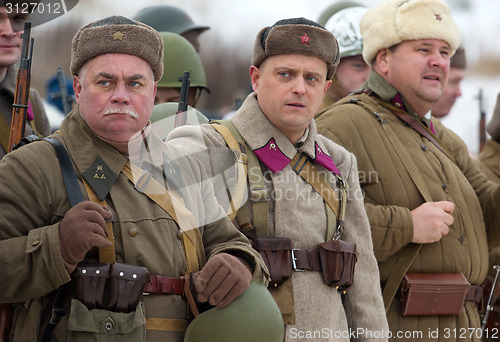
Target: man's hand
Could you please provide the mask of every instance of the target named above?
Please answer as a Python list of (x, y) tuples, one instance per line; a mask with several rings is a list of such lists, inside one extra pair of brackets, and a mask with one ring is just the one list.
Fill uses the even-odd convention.
[(225, 307), (235, 298), (241, 294), (246, 290), (250, 283), (252, 276), (248, 266), (241, 259), (226, 253), (221, 253), (211, 257), (199, 273), (195, 282), (195, 287), (198, 293), (198, 298), (200, 302), (204, 302), (209, 301), (210, 304), (219, 307)]
[(412, 242), (421, 244), (428, 243), (432, 243), (440, 240), (445, 235), (449, 233), (449, 226), (454, 222), (452, 214), (454, 210), (454, 203), (447, 201), (441, 201), (437, 202), (427, 202), (423, 204), (411, 211), (411, 214), (413, 226), (413, 238)]
[(66, 212), (65, 216), (59, 224), (58, 228), (60, 245), (62, 256), (67, 271), (70, 273), (75, 269), (78, 262), (82, 261), (89, 250), (93, 247), (110, 247), (113, 243), (107, 239), (108, 233), (106, 227), (106, 220), (112, 219), (112, 214), (108, 209), (90, 201), (86, 201), (78, 204)]

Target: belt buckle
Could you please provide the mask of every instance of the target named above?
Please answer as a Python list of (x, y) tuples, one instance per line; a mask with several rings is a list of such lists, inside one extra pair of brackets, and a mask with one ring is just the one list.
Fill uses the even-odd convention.
[(306, 270), (298, 268), (297, 269), (296, 260), (298, 260), (295, 256), (295, 255), (294, 251), (298, 250), (302, 250), (299, 248), (292, 248), (291, 252), (292, 264), (293, 269), (298, 272), (302, 272)]

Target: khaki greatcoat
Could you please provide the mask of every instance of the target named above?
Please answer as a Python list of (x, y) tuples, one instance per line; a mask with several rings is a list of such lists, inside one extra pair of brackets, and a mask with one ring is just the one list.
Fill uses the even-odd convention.
[[(64, 267), (59, 245), (58, 224), (70, 208), (59, 166), (53, 147), (48, 142), (34, 142), (7, 155), (0, 163), (0, 302), (16, 303), (13, 332), (14, 341), (36, 341), (40, 306), (46, 295), (72, 279)], [(97, 155), (118, 176), (105, 199), (113, 214), (113, 229), (115, 237), (116, 258), (118, 262), (147, 267), (151, 275), (178, 277), (187, 269), (182, 246), (179, 236), (179, 228), (170, 215), (143, 194), (139, 192), (121, 171), (127, 159), (114, 148), (97, 137), (79, 115), (79, 107), (75, 108), (63, 122), (60, 131), (62, 135), (54, 134), (56, 138), (63, 141), (73, 161), (77, 175), (92, 167)], [(248, 240), (236, 229), (216, 202), (210, 182), (203, 182), (204, 172), (199, 163), (171, 147), (166, 146), (155, 134), (149, 134), (148, 139), (149, 147), (155, 151), (148, 155), (143, 155), (141, 150), (135, 159), (148, 161), (152, 157), (153, 172), (156, 167), (156, 157), (164, 152), (181, 168), (185, 185), (184, 201), (202, 223), (200, 229), (207, 258), (218, 253), (227, 252), (243, 258), (255, 267), (254, 277), (264, 277), (265, 267), (261, 258), (250, 246)], [(150, 295), (144, 297), (146, 317), (182, 319), (187, 318), (185, 298), (177, 295)], [(146, 330), (147, 341), (182, 341), (183, 333), (169, 333), (156, 330)], [(68, 330), (68, 318), (66, 314), (55, 328), (52, 341), (65, 341)], [(96, 262), (96, 251), (91, 250), (84, 261)], [(82, 322), (77, 322), (77, 328), (82, 327)], [(80, 188), (84, 191), (80, 178)]]
[[(366, 94), (352, 96), (377, 107), (378, 117), (357, 104), (349, 103), (349, 97), (344, 104), (331, 107), (316, 118), (319, 132), (352, 152), (357, 158), (361, 187), (365, 194), (365, 205), (371, 227), (375, 253), (378, 261), (382, 281), (386, 281), (404, 247), (413, 241), (413, 229), (410, 211), (424, 203), (424, 194), (433, 201), (450, 201), (455, 204), (454, 221), (448, 234), (436, 243), (424, 244), (408, 271), (412, 272), (445, 273), (462, 272), (472, 285), (480, 285), (486, 276), (488, 265), (488, 254), (485, 225), (490, 229), (498, 229), (500, 210), (500, 190), (498, 186), (488, 181), (470, 157), (465, 143), (453, 132), (442, 125), (439, 120), (432, 118), (437, 135), (455, 159), (455, 164), (435, 146)], [(460, 316), (401, 317), (398, 300), (394, 300), (388, 312), (388, 322), (394, 337), (401, 331), (411, 335), (397, 340), (413, 341), (420, 340), (436, 341), (455, 340), (454, 332), (464, 329), (478, 329), (480, 325), (478, 311), (474, 302), (467, 301)], [(397, 94), (396, 90), (373, 71), (366, 85), (387, 102)], [(438, 331), (439, 339), (429, 338), (429, 331)], [(460, 341), (471, 340), (469, 335)], [(415, 181), (416, 177), (420, 179), (418, 187)]]

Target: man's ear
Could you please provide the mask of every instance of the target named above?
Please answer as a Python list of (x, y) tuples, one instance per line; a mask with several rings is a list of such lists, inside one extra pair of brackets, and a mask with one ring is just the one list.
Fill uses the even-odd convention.
[(386, 75), (388, 71), (388, 67), (389, 61), (391, 57), (392, 51), (388, 48), (383, 48), (377, 53), (375, 58), (372, 64), (373, 68), (381, 74)]
[(76, 101), (77, 104), (79, 104), (79, 96), (81, 92), (82, 86), (79, 78), (75, 75), (73, 78), (73, 88)]
[(326, 94), (326, 93), (331, 86), (332, 84), (332, 80), (327, 80), (325, 86), (324, 90), (324, 94)]
[(261, 70), (258, 68), (254, 66), (251, 66), (249, 71), (251, 80), (252, 87), (254, 92), (257, 93), (258, 89), (259, 89), (259, 85)]

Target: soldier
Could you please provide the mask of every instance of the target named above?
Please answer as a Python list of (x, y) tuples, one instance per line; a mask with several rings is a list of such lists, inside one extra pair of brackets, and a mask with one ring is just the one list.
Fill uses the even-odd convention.
[[(73, 38), (71, 65), (77, 105), (63, 122), (59, 133), (52, 134), (51, 145), (45, 141), (34, 142), (7, 155), (0, 164), (0, 252), (0, 302), (14, 303), (15, 311), (11, 340), (35, 341), (43, 335), (42, 341), (91, 341), (111, 338), (123, 341), (182, 341), (187, 324), (188, 313), (184, 291), (188, 286), (186, 276), (199, 294), (189, 298), (220, 307), (227, 306), (248, 287), (252, 277), (266, 283), (267, 271), (260, 256), (252, 249), (247, 239), (235, 228), (217, 203), (210, 183), (204, 181), (204, 172), (198, 162), (162, 142), (149, 128), (149, 120), (153, 107), (156, 85), (163, 72), (163, 48), (161, 36), (152, 28), (124, 17), (113, 16), (96, 21), (82, 27)], [(61, 167), (52, 144), (61, 158)]]
[(179, 79), (187, 70), (190, 74), (190, 82), (189, 95), (187, 103), (191, 106), (196, 108), (198, 102), (203, 91), (210, 92), (207, 83), (204, 68), (200, 58), (192, 45), (184, 38), (177, 34), (169, 32), (160, 32), (164, 45), (164, 73), (157, 85), (157, 92), (155, 98), (155, 105), (167, 102), (179, 102), (182, 82)]
[[(340, 57), (340, 61), (335, 74), (332, 80), (332, 85), (323, 98), (323, 101), (318, 111), (320, 113), (335, 102), (346, 96), (353, 91), (359, 89), (370, 73), (370, 66), (363, 60), (362, 53), (362, 39), (359, 30), (359, 23), (361, 16), (365, 13), (366, 8), (356, 3), (350, 2), (338, 2), (324, 11), (333, 14), (326, 22), (324, 26), (333, 33), (339, 43)], [(324, 21), (324, 14), (319, 18)], [(322, 25), (324, 23), (317, 21)]]
[(196, 24), (186, 12), (179, 8), (169, 5), (157, 5), (144, 8), (137, 13), (133, 18), (134, 19), (150, 26), (160, 32), (172, 32), (181, 35), (189, 41), (195, 48), (198, 53), (200, 50), (199, 35), (210, 28), (207, 26)]
[[(364, 60), (372, 66), (371, 74), (363, 86), (367, 88), (340, 101), (316, 119), (319, 132), (354, 153), (358, 162), (361, 186), (365, 195), (365, 206), (371, 226), (375, 253), (378, 261), (389, 325), (395, 340), (414, 341), (479, 340), (482, 333), (478, 309), (482, 289), (479, 285), (483, 282), (488, 270), (488, 253), (485, 226), (493, 230), (498, 229), (500, 188), (488, 181), (475, 165), (464, 142), (455, 134), (429, 115), (432, 107), (442, 95), (448, 80), (450, 58), (460, 45), (460, 34), (447, 5), (442, 0), (383, 0), (365, 13), (360, 22)], [(419, 293), (414, 284), (426, 284), (427, 288)], [(477, 335), (458, 335), (459, 331), (476, 331)]]
[(466, 59), (465, 50), (461, 45), (450, 59), (450, 67), (448, 81), (442, 97), (433, 105), (431, 113), (433, 117), (442, 118), (449, 114), (458, 97), (462, 96), (461, 88), (460, 86), (462, 81), (465, 76), (466, 68)]
[[(313, 118), (336, 70), (339, 58), (337, 42), (333, 34), (315, 22), (302, 18), (278, 20), (273, 26), (263, 28), (257, 35), (254, 45), (250, 75), (253, 90), (231, 119), (214, 125), (184, 126), (173, 130), (166, 140), (189, 153), (195, 154), (209, 171), (209, 176), (226, 182), (231, 195), (228, 214), (253, 241), (254, 245), (267, 260), (271, 275), (271, 291), (280, 306), (286, 325), (286, 341), (317, 339), (319, 333), (324, 341), (348, 340), (353, 330), (357, 340), (387, 340), (387, 325), (383, 310), (375, 259), (373, 254), (368, 224), (357, 179), (356, 161), (350, 153), (317, 133)], [(233, 173), (223, 165), (228, 158), (219, 156), (219, 151), (225, 149), (227, 143), (238, 157), (237, 172)], [(341, 265), (322, 268), (320, 262), (337, 260)], [(357, 262), (353, 273), (353, 248), (355, 244), (357, 251)], [(342, 253), (335, 254), (335, 244)], [(345, 259), (343, 263), (338, 260), (341, 254)], [(348, 280), (336, 282), (334, 278)]]
[[(4, 1), (0, 1), (0, 114), (0, 159), (8, 152), (9, 135), (16, 87), (17, 69), (16, 62), (20, 60), (22, 41), (21, 35), (23, 31), (25, 22), (28, 18), (28, 14), (32, 7), (37, 1), (18, 1), (14, 2)], [(51, 133), (48, 119), (43, 106), (42, 98), (35, 89), (31, 88), (28, 113), (25, 131), (25, 135), (37, 134), (44, 136)], [(17, 9), (22, 9), (22, 5), (27, 3), (30, 9), (24, 13), (18, 13)], [(14, 3), (20, 6), (5, 6)]]

